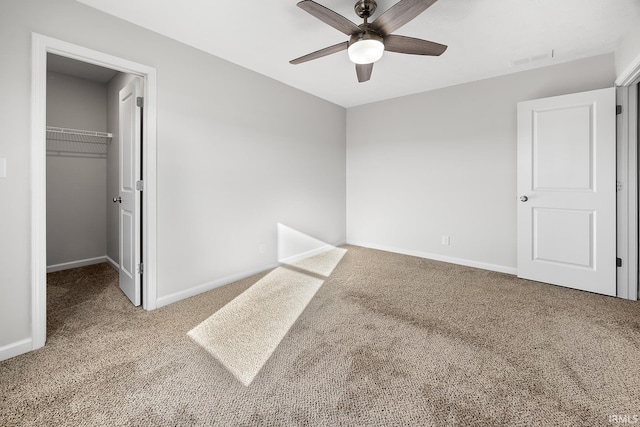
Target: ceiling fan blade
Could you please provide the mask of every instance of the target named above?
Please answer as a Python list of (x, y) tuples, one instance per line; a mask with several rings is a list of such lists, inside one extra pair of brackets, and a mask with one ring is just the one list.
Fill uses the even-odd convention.
[(340, 43), (314, 52), (295, 59), (290, 61), (291, 64), (298, 64), (302, 63), (323, 57), (328, 55), (342, 51), (347, 49), (350, 42), (346, 41), (341, 43)]
[(438, 0), (401, 0), (386, 11), (370, 24), (370, 27), (384, 35), (388, 35), (413, 19)]
[(311, 0), (305, 0), (297, 3), (297, 6), (306, 11), (315, 17), (347, 35), (363, 32), (356, 24), (339, 14)]
[(420, 55), (439, 56), (447, 49), (448, 46), (425, 40), (410, 37), (395, 35), (389, 35), (384, 38), (385, 51), (387, 51), (408, 54)]
[(373, 67), (373, 63), (369, 63), (371, 64), (356, 64), (356, 71), (358, 80), (360, 83), (365, 82), (369, 80), (371, 76)]

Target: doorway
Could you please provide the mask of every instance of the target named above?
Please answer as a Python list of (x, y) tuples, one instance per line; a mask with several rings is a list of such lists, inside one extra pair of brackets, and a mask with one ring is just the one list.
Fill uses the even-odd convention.
[[(638, 279), (639, 251), (640, 207), (638, 203), (640, 186), (638, 166), (640, 162), (640, 154), (638, 150), (640, 127), (640, 60), (616, 81), (616, 106), (610, 104), (604, 107), (605, 114), (615, 118), (615, 162), (608, 160), (609, 166), (615, 166), (615, 175), (609, 174), (609, 178), (600, 187), (615, 191), (615, 203), (607, 202), (603, 205), (615, 208), (615, 231), (609, 231), (605, 239), (615, 238), (615, 247), (601, 253), (600, 260), (607, 263), (608, 276), (598, 282), (608, 288), (603, 292), (599, 285), (591, 287), (587, 290), (637, 301), (640, 291)], [(563, 244), (547, 244), (545, 248), (532, 240), (541, 229), (540, 225), (554, 225), (556, 231), (545, 233), (549, 240), (565, 235), (564, 241), (573, 243), (576, 231), (567, 239), (568, 231), (577, 230), (580, 225), (579, 219), (559, 226), (539, 215), (536, 223), (531, 224), (533, 215), (523, 216), (520, 211), (530, 214), (536, 207), (531, 201), (530, 195), (523, 192), (532, 190), (531, 175), (523, 169), (523, 175), (519, 182), (519, 224), (518, 246), (519, 250), (518, 273), (520, 277), (582, 289), (588, 279), (582, 280), (577, 286), (573, 286), (569, 279), (563, 279), (560, 273), (541, 277), (547, 267), (560, 267), (561, 261), (568, 265), (566, 255), (559, 252)], [(530, 149), (533, 134), (528, 133), (534, 128), (528, 124), (521, 129), (519, 122), (519, 140), (527, 141), (522, 152), (522, 164), (528, 167), (532, 155), (541, 153)], [(596, 259), (596, 249), (585, 252), (579, 262), (575, 262), (579, 249), (571, 252), (573, 267), (577, 267), (588, 273)], [(596, 241), (587, 235), (580, 248), (596, 247)], [(523, 110), (522, 121), (528, 123), (532, 121), (531, 111)], [(594, 221), (583, 221), (583, 230), (590, 229), (595, 233)], [(539, 211), (545, 214), (553, 207), (547, 202)], [(540, 257), (540, 247), (556, 257)], [(522, 105), (530, 106), (546, 100), (524, 101)], [(571, 211), (566, 209), (561, 214), (569, 213), (575, 216), (578, 211), (570, 205)], [(551, 135), (560, 129), (564, 130), (563, 121), (558, 123)], [(594, 192), (595, 187), (585, 186), (583, 193)], [(574, 155), (571, 160), (566, 160), (561, 166), (573, 163)], [(581, 95), (574, 94), (555, 98), (560, 99)], [(543, 270), (534, 265), (545, 263)], [(580, 104), (572, 101), (571, 108)], [(565, 258), (557, 260), (558, 253)], [(613, 87), (602, 91), (614, 91)], [(548, 108), (542, 112), (554, 111)], [(613, 265), (616, 272), (610, 272)], [(610, 285), (615, 279), (615, 287)], [(541, 134), (536, 132), (538, 139)], [(519, 162), (519, 176), (521, 167)]]
[[(51, 273), (106, 262), (110, 263), (120, 274), (119, 286), (135, 306), (141, 305), (140, 272), (140, 232), (135, 240), (121, 231), (141, 231), (139, 214), (141, 191), (136, 191), (135, 182), (141, 182), (140, 158), (142, 139), (140, 124), (142, 109), (135, 101), (143, 99), (140, 77), (49, 53), (47, 59), (47, 272)], [(120, 214), (122, 197), (132, 205), (126, 216)], [(130, 255), (129, 259), (123, 261), (121, 253)], [(134, 182), (121, 185), (123, 178)], [(65, 277), (62, 273), (53, 277)]]
[(32, 314), (32, 350), (44, 346), (46, 339), (46, 275), (47, 271), (46, 172), (46, 117), (47, 57), (49, 53), (140, 77), (146, 98), (141, 128), (143, 137), (144, 152), (140, 159), (143, 171), (142, 179), (146, 189), (140, 198), (142, 231), (143, 238), (140, 247), (144, 256), (141, 260), (145, 266), (144, 276), (141, 285), (143, 289), (142, 307), (148, 310), (156, 309), (156, 197), (155, 193), (156, 183), (156, 70), (150, 67), (59, 40), (33, 33), (32, 38), (32, 157), (31, 161), (32, 189)]
[(616, 150), (615, 88), (606, 88), (591, 91), (520, 102), (518, 106), (518, 235), (518, 277), (612, 296), (616, 295)]

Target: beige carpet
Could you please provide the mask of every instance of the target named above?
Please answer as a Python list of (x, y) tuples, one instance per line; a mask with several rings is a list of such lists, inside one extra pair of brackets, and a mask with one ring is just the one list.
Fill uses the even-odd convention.
[(187, 333), (190, 337), (218, 360), (246, 387), (250, 384), (320, 287), (335, 268), (346, 251), (342, 248), (328, 248), (320, 253), (300, 259), (290, 264), (274, 269), (207, 319)]
[(245, 385), (250, 384), (314, 295), (323, 283), (320, 279), (299, 272), (280, 267), (270, 273), (193, 329), (187, 334), (219, 361)]
[(44, 349), (0, 363), (0, 425), (86, 425), (177, 426), (200, 425), (239, 426), (323, 426), (562, 425), (614, 425), (612, 416), (640, 414), (640, 305), (636, 303), (517, 279), (511, 276), (346, 245), (347, 253), (305, 308), (248, 387), (242, 384), (226, 367), (187, 334), (264, 277), (265, 273), (149, 313), (131, 306), (117, 286), (116, 274), (106, 265), (50, 274), (48, 343)]

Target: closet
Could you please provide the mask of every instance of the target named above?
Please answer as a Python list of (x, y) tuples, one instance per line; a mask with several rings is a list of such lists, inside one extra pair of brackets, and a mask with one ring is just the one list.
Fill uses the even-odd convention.
[(118, 210), (112, 201), (113, 196), (118, 194), (118, 180), (119, 158), (118, 148), (119, 92), (134, 76), (48, 53), (47, 58), (47, 123), (46, 136), (47, 158), (47, 236), (47, 272), (53, 272), (108, 261), (118, 270), (119, 255)]

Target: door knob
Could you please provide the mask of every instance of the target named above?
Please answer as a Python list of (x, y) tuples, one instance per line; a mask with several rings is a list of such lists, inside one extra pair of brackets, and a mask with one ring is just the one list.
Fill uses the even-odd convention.
[(520, 197), (520, 201), (522, 202), (526, 202), (528, 201), (528, 197), (524, 195)]
[(122, 200), (120, 196), (116, 198), (113, 198), (113, 202), (116, 203), (121, 203), (122, 201)]

